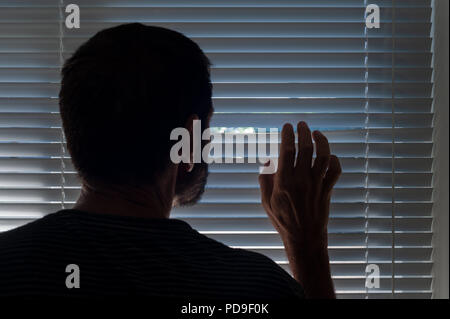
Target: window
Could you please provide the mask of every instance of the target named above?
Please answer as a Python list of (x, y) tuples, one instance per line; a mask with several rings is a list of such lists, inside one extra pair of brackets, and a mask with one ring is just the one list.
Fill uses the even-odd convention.
[[(214, 102), (216, 111), (212, 126), (231, 128), (280, 128), (284, 122), (306, 121), (315, 129), (323, 130), (331, 141), (333, 152), (341, 158), (344, 172), (334, 192), (329, 227), (329, 248), (336, 291), (339, 298), (431, 298), (432, 148), (432, 75), (431, 0), (189, 0), (78, 0), (69, 2), (61, 0), (0, 0), (0, 231), (6, 231), (73, 204), (79, 192), (79, 184), (65, 147), (59, 118), (57, 98), (61, 63), (77, 47), (97, 31), (121, 23), (134, 21), (168, 27), (182, 32), (199, 43), (213, 62)], [(281, 242), (260, 205), (257, 177), (258, 164), (211, 164), (208, 188), (201, 202), (193, 207), (174, 210), (172, 217), (186, 219), (196, 229), (231, 246), (247, 248), (267, 255), (288, 271), (287, 262)], [(67, 29), (64, 24), (65, 5), (77, 3), (81, 11), (81, 29)], [(364, 15), (367, 4), (380, 5), (381, 28), (367, 29)], [(381, 270), (380, 288), (365, 288), (368, 264), (377, 264)]]

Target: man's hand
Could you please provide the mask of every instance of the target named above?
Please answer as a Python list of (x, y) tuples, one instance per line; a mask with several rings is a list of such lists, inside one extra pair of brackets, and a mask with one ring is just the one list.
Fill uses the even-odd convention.
[(296, 156), (294, 131), (290, 124), (285, 124), (282, 131), (282, 140), (278, 164), (278, 171), (274, 174), (262, 174), (259, 178), (261, 189), (262, 203), (272, 223), (280, 235), (284, 243), (286, 251), (294, 277), (302, 284), (307, 298), (334, 298), (335, 296), (329, 268), (329, 262), (327, 246), (328, 242), (327, 226), (328, 222), (330, 201), (332, 190), (341, 173), (341, 168), (338, 158), (331, 154), (327, 138), (318, 131), (314, 132), (313, 137), (316, 144), (316, 158), (312, 164), (314, 148), (309, 128), (305, 122), (300, 122), (297, 127), (298, 137), (298, 155)]

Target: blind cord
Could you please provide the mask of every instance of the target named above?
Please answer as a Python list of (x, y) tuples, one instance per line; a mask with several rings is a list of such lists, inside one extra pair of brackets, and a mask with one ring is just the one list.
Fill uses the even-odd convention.
[[(61, 122), (60, 131), (60, 152), (61, 186), (61, 209), (65, 209), (65, 196), (66, 198), (65, 189), (65, 148), (64, 143), (65, 139), (64, 132)], [(61, 75), (61, 73), (64, 61), (63, 53), (64, 51), (63, 34), (64, 36), (64, 15), (63, 11), (64, 5), (64, 0), (60, 0), (59, 3), (59, 70)]]
[[(370, 119), (369, 98), (368, 94), (369, 90), (369, 85), (368, 81), (369, 76), (368, 57), (368, 30), (366, 20), (367, 15), (367, 11), (365, 9), (364, 22), (363, 20), (364, 30), (364, 53), (365, 51), (364, 59), (364, 63), (365, 71), (364, 75), (365, 85), (365, 90), (364, 94), (365, 100), (364, 110), (365, 114), (365, 178), (364, 182), (365, 190), (365, 208), (364, 212), (365, 220), (364, 226), (365, 238), (365, 265), (367, 270), (369, 254), (369, 233), (368, 228), (369, 206), (369, 150), (370, 152), (369, 143), (369, 123)], [(365, 298), (368, 299), (368, 288), (365, 283)], [(367, 0), (364, 0), (364, 8), (367, 8)], [(364, 271), (365, 275), (365, 281), (367, 281), (367, 273), (368, 272)]]
[(391, 182), (392, 186), (391, 193), (392, 191), (391, 208), (391, 264), (392, 298), (395, 298), (395, 228), (396, 230), (395, 223), (395, 60), (396, 40), (395, 36), (396, 30), (396, 12), (395, 7), (396, 5), (395, 0), (392, 0), (392, 52), (391, 57), (392, 61), (391, 72), (392, 80), (391, 87), (391, 152)]

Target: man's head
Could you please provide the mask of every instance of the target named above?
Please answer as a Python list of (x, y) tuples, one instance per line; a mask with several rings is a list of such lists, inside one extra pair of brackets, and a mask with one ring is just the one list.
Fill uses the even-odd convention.
[[(209, 117), (212, 111), (212, 87), (210, 82), (209, 61), (197, 44), (180, 33), (162, 28), (133, 23), (107, 29), (99, 32), (80, 47), (64, 65), (60, 95), (60, 110), (68, 148), (74, 165), (83, 181), (87, 183), (99, 182), (123, 185), (146, 186), (156, 183), (170, 165), (170, 148), (177, 141), (170, 141), (170, 132), (177, 127), (185, 127), (194, 114), (202, 121), (202, 130), (209, 126)], [(175, 187), (178, 204), (194, 203), (201, 196), (206, 182), (207, 166), (203, 164), (196, 164), (191, 172), (179, 170)]]

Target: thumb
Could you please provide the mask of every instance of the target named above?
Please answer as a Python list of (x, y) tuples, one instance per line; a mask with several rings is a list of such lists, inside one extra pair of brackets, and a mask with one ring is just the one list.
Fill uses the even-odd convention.
[(271, 209), (270, 201), (271, 199), (273, 188), (274, 174), (260, 174), (258, 179), (259, 181), (261, 192), (261, 200), (262, 204), (265, 209), (270, 211)]

